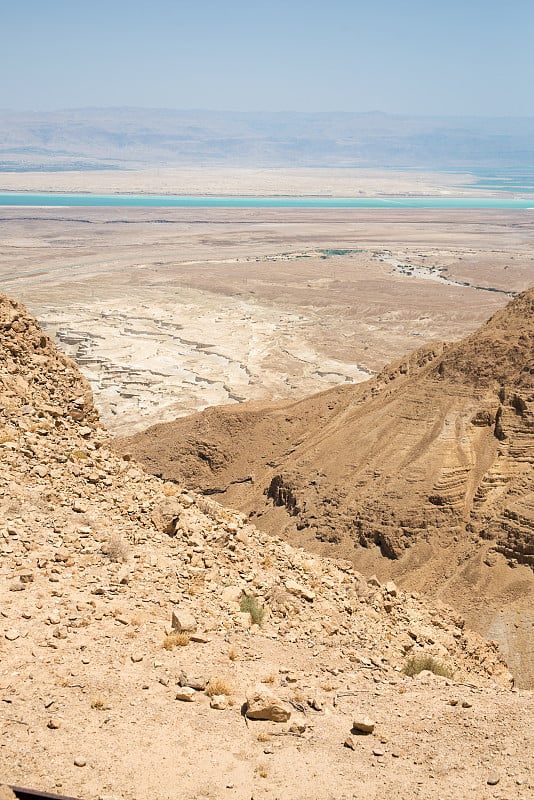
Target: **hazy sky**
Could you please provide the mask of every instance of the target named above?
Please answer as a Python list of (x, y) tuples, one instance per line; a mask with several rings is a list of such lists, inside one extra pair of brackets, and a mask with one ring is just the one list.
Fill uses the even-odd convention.
[(348, 111), (379, 110), (392, 113), (462, 115), (534, 116), (534, 0), (307, 0), (21, 0), (0, 0), (0, 108), (41, 110), (90, 106), (134, 105), (152, 107), (243, 110)]

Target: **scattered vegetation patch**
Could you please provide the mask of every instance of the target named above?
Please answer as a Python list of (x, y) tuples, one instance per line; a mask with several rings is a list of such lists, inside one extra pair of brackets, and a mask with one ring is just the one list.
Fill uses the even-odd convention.
[(332, 256), (346, 255), (354, 253), (361, 252), (361, 250), (347, 249), (331, 248), (333, 249), (322, 249), (319, 251), (321, 254), (321, 258), (325, 259)]
[(413, 677), (423, 671), (429, 671), (434, 674), (448, 678), (452, 678), (454, 673), (451, 667), (437, 660), (430, 655), (423, 655), (419, 656), (414, 656), (408, 659), (403, 668), (403, 673), (409, 677)]
[(265, 614), (265, 610), (264, 608), (255, 595), (251, 595), (243, 594), (240, 601), (240, 611), (249, 613), (254, 624), (261, 626), (263, 622)]

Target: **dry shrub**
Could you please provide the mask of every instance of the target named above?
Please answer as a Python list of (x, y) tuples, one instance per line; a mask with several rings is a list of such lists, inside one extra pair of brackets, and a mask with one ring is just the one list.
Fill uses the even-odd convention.
[(274, 673), (270, 673), (262, 678), (260, 682), (268, 684), (272, 684), (276, 683), (278, 676)]
[(107, 543), (102, 548), (111, 561), (124, 563), (128, 561), (129, 557), (128, 545), (119, 534), (112, 534)]
[(232, 679), (227, 676), (221, 675), (214, 675), (209, 678), (206, 690), (206, 694), (211, 697), (217, 695), (222, 695), (229, 696), (234, 693), (235, 689)]
[(442, 676), (449, 679), (453, 677), (454, 673), (451, 667), (437, 660), (430, 655), (422, 655), (420, 656), (414, 656), (408, 659), (402, 670), (405, 675), (412, 677), (425, 670), (437, 675)]
[(186, 632), (174, 631), (167, 635), (166, 635), (163, 641), (163, 645), (164, 649), (168, 650), (172, 650), (177, 646), (185, 646), (189, 644), (190, 640), (190, 635)]
[(258, 733), (257, 737), (257, 741), (262, 742), (266, 742), (270, 740), (270, 736), (267, 732), (263, 731), (262, 731)]
[(240, 611), (249, 613), (254, 624), (261, 626), (263, 622), (265, 614), (265, 610), (256, 596), (252, 595), (243, 594), (240, 601)]

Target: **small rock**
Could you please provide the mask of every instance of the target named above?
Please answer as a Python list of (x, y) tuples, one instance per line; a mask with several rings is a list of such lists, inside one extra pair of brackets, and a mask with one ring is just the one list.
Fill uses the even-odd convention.
[(80, 756), (79, 756), (74, 759), (74, 765), (78, 767), (82, 767), (86, 766), (86, 759)]
[(244, 612), (238, 611), (235, 615), (236, 622), (245, 629), (249, 629), (252, 625), (252, 620), (251, 616), (249, 612)]
[(372, 749), (374, 750), (372, 751), (374, 756), (379, 757), (384, 756), (385, 752), (382, 748), (377, 747)]
[(18, 631), (14, 629), (8, 629), (4, 634), (6, 639), (10, 641), (13, 641), (19, 638), (20, 635)]
[(172, 628), (180, 632), (195, 632), (197, 629), (197, 624), (195, 618), (186, 610), (182, 609), (178, 609), (174, 612), (173, 610), (171, 624)]
[(274, 753), (274, 749), (272, 746), (268, 746), (263, 749), (264, 754), (272, 754)]
[(307, 727), (308, 726), (304, 723), (292, 723), (290, 727), (289, 726), (289, 731), (294, 734), (302, 734), (306, 731)]
[(214, 709), (221, 710), (225, 710), (228, 706), (228, 698), (224, 695), (212, 695), (210, 702), (210, 707)]
[(293, 580), (289, 580), (285, 582), (285, 587), (287, 591), (295, 596), (300, 597), (310, 602), (314, 600), (316, 596), (314, 592), (308, 589), (304, 586), (300, 584)]
[(247, 706), (246, 715), (249, 719), (266, 720), (277, 722), (284, 722), (288, 721), (291, 715), (291, 710), (287, 705), (272, 693), (267, 691), (262, 687), (258, 687), (247, 696)]
[(384, 585), (385, 590), (390, 596), (395, 597), (397, 596), (398, 592), (398, 590), (396, 585), (393, 581), (389, 581)]
[(47, 724), (47, 728), (55, 730), (60, 728), (62, 723), (60, 719), (58, 718), (52, 718), (48, 720)]
[(354, 730), (360, 733), (369, 734), (373, 732), (375, 727), (375, 722), (370, 718), (366, 716), (362, 716), (354, 718), (353, 723), (353, 730)]
[(345, 739), (344, 743), (344, 747), (351, 749), (351, 750), (355, 750), (355, 744), (353, 739), (350, 735)]
[(462, 703), (462, 707), (467, 709), (472, 707), (472, 703), (470, 701), (464, 700)]
[(221, 598), (223, 602), (239, 602), (240, 599), (243, 593), (241, 588), (236, 586), (227, 586), (222, 590)]
[(487, 780), (487, 784), (492, 786), (498, 784), (500, 780), (500, 776), (496, 774), (492, 775), (490, 775)]
[(181, 687), (176, 695), (176, 699), (181, 701), (190, 702), (194, 701), (195, 695), (195, 690), (190, 687)]
[(134, 663), (138, 663), (142, 661), (144, 656), (140, 653), (135, 653), (130, 656), (132, 662)]
[(179, 677), (178, 682), (181, 687), (188, 687), (193, 689), (197, 691), (204, 691), (206, 687), (207, 683), (207, 679), (201, 676), (199, 677), (189, 677), (182, 671)]
[(192, 633), (190, 637), (190, 641), (196, 643), (200, 643), (205, 644), (210, 642), (211, 638), (205, 634), (199, 633)]
[(324, 710), (324, 702), (317, 697), (312, 698), (308, 700), (308, 705), (314, 710), (320, 712)]

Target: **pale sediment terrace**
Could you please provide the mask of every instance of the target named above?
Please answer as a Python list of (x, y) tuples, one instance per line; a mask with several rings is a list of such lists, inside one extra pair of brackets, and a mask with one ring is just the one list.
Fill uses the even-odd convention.
[(126, 305), (118, 300), (102, 301), (92, 305), (90, 310), (78, 304), (67, 309), (51, 308), (40, 315), (43, 327), (78, 364), (91, 383), (104, 422), (115, 432), (140, 429), (156, 421), (163, 421), (213, 405), (286, 396), (317, 391), (338, 383), (364, 380), (371, 374), (363, 367), (326, 356), (307, 341), (307, 331), (312, 323), (306, 317), (232, 298), (226, 298), (224, 304), (214, 301), (211, 308), (207, 307), (205, 295), (190, 291), (168, 303)]

